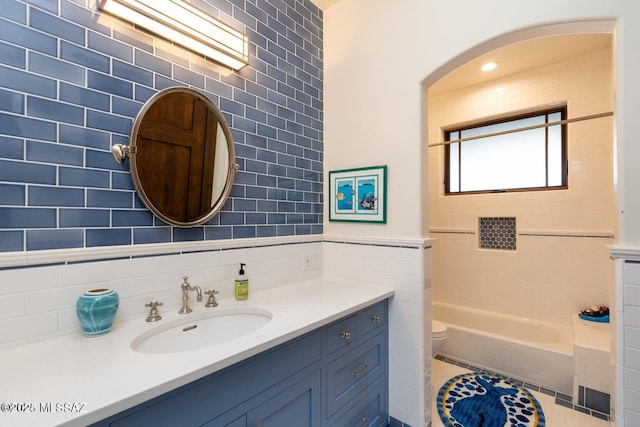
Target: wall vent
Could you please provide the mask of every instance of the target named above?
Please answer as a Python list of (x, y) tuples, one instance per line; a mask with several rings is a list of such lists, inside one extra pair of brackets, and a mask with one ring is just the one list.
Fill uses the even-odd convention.
[(516, 217), (481, 217), (479, 220), (479, 247), (482, 249), (507, 250), (516, 251)]

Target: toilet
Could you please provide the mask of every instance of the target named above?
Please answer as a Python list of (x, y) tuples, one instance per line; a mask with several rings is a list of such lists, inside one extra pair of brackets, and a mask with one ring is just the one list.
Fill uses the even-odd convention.
[(447, 336), (447, 328), (446, 324), (436, 320), (432, 320), (432, 357), (435, 357), (444, 344), (446, 340)]

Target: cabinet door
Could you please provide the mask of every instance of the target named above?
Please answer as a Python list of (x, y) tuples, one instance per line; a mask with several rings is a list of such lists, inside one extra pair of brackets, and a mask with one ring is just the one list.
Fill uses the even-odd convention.
[(320, 396), (321, 380), (321, 371), (317, 371), (312, 374), (247, 413), (248, 427), (282, 427), (286, 426), (307, 427), (319, 427), (321, 422), (321, 400)]

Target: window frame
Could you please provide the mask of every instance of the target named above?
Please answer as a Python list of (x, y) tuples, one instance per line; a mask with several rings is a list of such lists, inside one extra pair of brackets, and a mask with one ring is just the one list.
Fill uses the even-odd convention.
[[(506, 115), (496, 118), (443, 128), (443, 134), (445, 142), (444, 159), (444, 196), (450, 196), (472, 194), (486, 194), (516, 192), (535, 191), (565, 190), (569, 188), (568, 165), (568, 141), (567, 124), (563, 122), (567, 119), (567, 106), (563, 105), (550, 108), (538, 109), (522, 113), (518, 113)], [(561, 185), (550, 186), (494, 189), (450, 192), (450, 146), (451, 134), (457, 132), (462, 132), (466, 130), (534, 117), (546, 116), (545, 123), (550, 123), (548, 115), (560, 113), (562, 123), (560, 132), (561, 136)], [(548, 176), (549, 159), (548, 152), (549, 136), (548, 125), (545, 129), (545, 178), (548, 184)], [(458, 157), (458, 181), (461, 185), (461, 176), (462, 170), (460, 162), (461, 156)], [(465, 141), (460, 141), (458, 147), (459, 153), (462, 153), (462, 148)], [(518, 133), (517, 129), (512, 133)]]

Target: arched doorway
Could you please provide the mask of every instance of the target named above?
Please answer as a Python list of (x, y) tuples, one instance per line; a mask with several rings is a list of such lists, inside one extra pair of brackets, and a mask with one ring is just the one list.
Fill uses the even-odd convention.
[[(442, 177), (441, 173), (432, 174), (433, 170), (441, 165), (436, 164), (444, 161), (441, 153), (434, 154), (434, 150), (429, 151), (426, 147), (434, 142), (433, 135), (445, 125), (471, 121), (502, 113), (490, 109), (486, 111), (476, 112), (477, 117), (464, 116), (458, 119), (452, 119), (431, 127), (427, 122), (423, 126), (425, 135), (423, 145), (425, 164), (429, 164), (429, 179), (433, 185), (429, 185), (429, 205), (431, 212), (429, 217), (425, 219), (430, 236), (438, 239), (446, 244), (436, 244), (434, 254), (433, 293), (434, 302), (444, 296), (449, 297), (456, 305), (472, 299), (471, 305), (478, 309), (489, 304), (489, 310), (496, 311), (500, 309), (493, 305), (487, 300), (482, 301), (483, 295), (498, 288), (502, 297), (508, 298), (509, 292), (516, 296), (518, 292), (526, 292), (526, 289), (533, 290), (548, 278), (541, 277), (534, 279), (524, 276), (524, 287), (516, 288), (513, 283), (513, 277), (499, 285), (493, 285), (501, 280), (501, 276), (509, 276), (505, 268), (506, 264), (513, 263), (514, 256), (507, 254), (508, 259), (505, 264), (504, 255), (493, 256), (482, 253), (476, 260), (487, 268), (488, 275), (494, 283), (474, 283), (468, 278), (478, 276), (477, 272), (473, 272), (465, 278), (460, 275), (456, 278), (465, 284), (458, 284), (456, 293), (456, 286), (451, 286), (447, 283), (448, 293), (438, 293), (438, 269), (448, 268), (453, 270), (456, 264), (450, 259), (464, 258), (466, 263), (465, 268), (469, 268), (470, 257), (465, 256), (462, 249), (466, 243), (468, 250), (477, 252), (478, 248), (475, 244), (478, 237), (478, 232), (475, 228), (474, 218), (485, 216), (503, 216), (502, 212), (506, 211), (508, 217), (512, 214), (516, 217), (522, 214), (523, 210), (513, 209), (503, 202), (505, 198), (498, 200), (501, 196), (487, 196), (477, 195), (472, 203), (482, 206), (475, 213), (469, 214), (469, 207), (460, 202), (462, 196), (449, 196), (459, 198), (448, 205), (455, 205), (458, 212), (453, 211), (453, 215), (465, 216), (458, 211), (464, 210), (467, 215), (463, 220), (447, 227), (438, 221), (443, 217), (442, 213), (433, 214), (433, 205), (432, 200), (434, 188), (440, 188)], [(590, 22), (560, 24), (528, 29), (496, 38), (480, 45), (462, 54), (441, 67), (425, 79), (423, 83), (423, 109), (426, 113), (424, 119), (431, 116), (435, 108), (432, 101), (434, 97), (444, 92), (441, 87), (439, 93), (434, 95), (433, 88), (465, 64), (472, 63), (492, 52), (510, 47), (531, 43), (547, 38), (558, 40), (562, 37), (585, 38), (595, 34), (603, 34), (611, 38), (615, 36), (615, 23), (611, 21), (588, 21)], [(614, 161), (615, 157), (614, 123), (612, 118), (608, 118), (609, 124), (610, 153), (608, 159), (607, 171), (610, 182), (609, 207), (609, 218), (606, 227), (602, 229), (591, 228), (589, 233), (579, 237), (577, 233), (567, 233), (561, 239), (574, 239), (572, 243), (567, 245), (577, 248), (580, 244), (573, 244), (579, 239), (591, 238), (589, 245), (594, 247), (599, 245), (603, 251), (597, 255), (601, 259), (607, 259), (609, 264), (603, 268), (609, 269), (608, 287), (596, 292), (591, 296), (601, 299), (605, 298), (606, 303), (610, 306), (615, 302), (608, 300), (615, 283), (613, 262), (609, 258), (605, 245), (615, 243), (614, 237), (617, 227), (614, 191), (615, 177)], [(530, 233), (521, 233), (523, 237), (523, 245), (522, 252), (536, 248), (539, 254), (541, 248), (548, 244), (552, 245), (567, 244), (565, 240), (552, 242), (551, 235), (561, 230), (568, 230), (572, 227), (561, 221), (555, 223), (547, 221), (544, 225), (535, 226), (536, 222), (529, 218), (524, 230)], [(568, 316), (585, 302), (555, 286), (551, 286), (549, 290), (549, 300), (552, 305), (554, 299), (563, 299), (564, 309)], [(533, 270), (543, 268), (548, 265), (542, 257), (536, 267), (520, 262), (515, 270), (524, 270), (525, 276)], [(570, 258), (565, 260), (567, 269), (582, 267), (576, 266)], [(446, 257), (438, 259), (437, 250), (450, 250)], [(447, 247), (446, 243), (452, 235), (459, 241)], [(615, 51), (610, 48), (610, 64), (615, 64)], [(475, 286), (480, 288), (479, 292), (475, 293), (464, 286)], [(604, 110), (612, 110), (614, 102), (612, 98)], [(611, 87), (615, 93), (613, 73), (610, 73)], [(511, 307), (511, 312), (507, 309), (507, 314), (520, 310), (516, 307)], [(460, 88), (452, 86), (444, 90), (454, 91)], [(524, 295), (524, 299), (531, 298), (535, 292)], [(500, 209), (496, 209), (495, 203), (503, 203)], [(567, 99), (560, 95), (560, 99), (556, 98), (553, 102)], [(538, 239), (527, 248), (527, 244), (531, 242), (533, 238)], [(607, 391), (613, 393), (614, 388), (612, 384)], [(569, 167), (575, 167), (577, 174), (579, 165), (575, 164)], [(571, 183), (568, 192), (576, 187)], [(564, 314), (560, 311), (556, 314), (560, 317)], [(577, 103), (573, 102), (572, 108), (576, 108)], [(482, 82), (471, 82), (480, 86)], [(599, 238), (609, 238), (606, 242)], [(572, 320), (567, 320), (568, 328)], [(435, 163), (433, 156), (438, 157)], [(467, 242), (459, 243), (466, 238)], [(432, 224), (433, 217), (437, 217)], [(575, 209), (580, 209), (576, 204)], [(529, 205), (534, 206), (535, 202)]]

